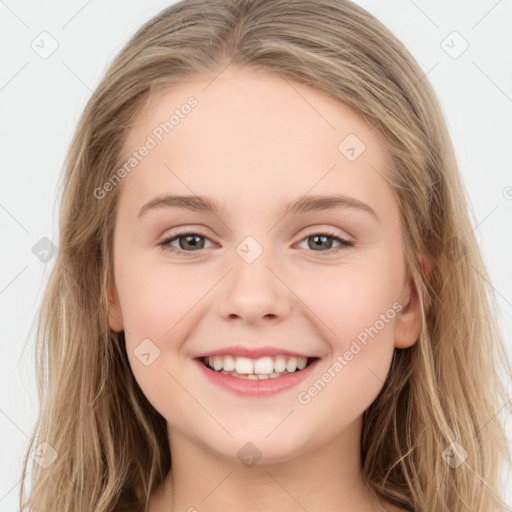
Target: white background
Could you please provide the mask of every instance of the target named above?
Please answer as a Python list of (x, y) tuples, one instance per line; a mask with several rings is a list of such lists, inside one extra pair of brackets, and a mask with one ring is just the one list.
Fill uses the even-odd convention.
[[(52, 261), (43, 264), (32, 252), (32, 248), (44, 235), (58, 245), (57, 227), (58, 211), (57, 183), (65, 154), (80, 113), (113, 57), (142, 23), (172, 2), (121, 0), (64, 0), (49, 2), (0, 0), (0, 104), (1, 108), (0, 137), (1, 144), (0, 229), (3, 244), (0, 253), (0, 337), (2, 346), (0, 400), (0, 512), (16, 510), (22, 457), (36, 417), (37, 405), (33, 353), (34, 320)], [(440, 98), (454, 143), (465, 186), (473, 208), (471, 213), (474, 230), (481, 245), (502, 314), (500, 321), (508, 352), (512, 358), (512, 122), (512, 2), (508, 0), (430, 0), (397, 0), (390, 2), (358, 0), (358, 4), (377, 16), (404, 43), (419, 62)], [(446, 53), (440, 43), (455, 30), (469, 43), (468, 49), (455, 60)], [(30, 46), (44, 30), (58, 42), (58, 49), (47, 59), (42, 59)], [(447, 39), (457, 51), (461, 41)], [(508, 438), (512, 439), (512, 424), (508, 421)], [(512, 504), (512, 488), (506, 502)]]

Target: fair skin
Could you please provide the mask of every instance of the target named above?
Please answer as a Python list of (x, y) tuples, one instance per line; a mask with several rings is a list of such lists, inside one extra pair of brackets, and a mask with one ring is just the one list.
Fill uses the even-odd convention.
[[(137, 117), (126, 141), (126, 152), (140, 147), (151, 132), (192, 95), (199, 104), (123, 179), (114, 234), (114, 282), (110, 291), (110, 325), (116, 331), (125, 330), (127, 352), (135, 378), (149, 401), (167, 421), (173, 468), (149, 502), (149, 512), (208, 511), (394, 511), (403, 510), (375, 496), (363, 483), (359, 452), (362, 415), (377, 396), (388, 373), (394, 349), (410, 347), (417, 340), (421, 325), (420, 305), (411, 279), (406, 277), (399, 209), (385, 175), (390, 161), (377, 132), (347, 106), (317, 90), (266, 72), (229, 67), (218, 76), (197, 77), (155, 96)], [(241, 396), (209, 382), (193, 360), (201, 352), (228, 347), (236, 342), (246, 345), (286, 348), (320, 358), (312, 374), (299, 385), (268, 396)], [(397, 302), (402, 306), (327, 385), (306, 404), (298, 402), (298, 393), (311, 387), (364, 330), (371, 326)], [(330, 195), (334, 193), (350, 196), (368, 205), (376, 215), (358, 208), (339, 207), (284, 215), (285, 204), (305, 195)], [(212, 197), (223, 208), (217, 214), (169, 207), (149, 208), (138, 218), (140, 209), (159, 194), (172, 194)], [(356, 134), (367, 148), (351, 162), (337, 148), (347, 134)], [(160, 355), (146, 367), (133, 352), (145, 338), (159, 348)], [(235, 249), (250, 235), (264, 251), (250, 264)], [(262, 457), (253, 467), (245, 466), (236, 454), (249, 442), (256, 446)], [(176, 254), (157, 244), (181, 231), (199, 234), (195, 250), (186, 235), (175, 239), (170, 246), (185, 253)], [(355, 243), (345, 247), (329, 237), (315, 251), (315, 236), (326, 232)]]

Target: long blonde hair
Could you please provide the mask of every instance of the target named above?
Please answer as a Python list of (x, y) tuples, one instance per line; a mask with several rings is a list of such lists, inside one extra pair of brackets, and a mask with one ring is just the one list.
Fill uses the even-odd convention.
[[(405, 47), (374, 16), (347, 0), (184, 0), (172, 5), (143, 25), (114, 60), (88, 102), (77, 127), (65, 162), (59, 232), (60, 244), (40, 311), (36, 348), (40, 411), (24, 461), (19, 509), (34, 511), (143, 511), (149, 497), (172, 467), (165, 420), (148, 402), (134, 378), (126, 354), (123, 334), (109, 329), (107, 292), (112, 278), (112, 237), (119, 186), (99, 201), (93, 191), (107, 182), (122, 163), (121, 151), (133, 119), (154, 92), (163, 90), (201, 73), (219, 74), (228, 64), (262, 69), (326, 92), (354, 109), (379, 131), (393, 160), (387, 177), (400, 206), (406, 264), (418, 288), (424, 318), (421, 334), (411, 349), (395, 350), (390, 372), (379, 396), (364, 414), (361, 450), (363, 475), (374, 494), (413, 511), (501, 511), (499, 479), (501, 465), (511, 459), (504, 430), (497, 417), (498, 409), (509, 400), (498, 371), (503, 367), (507, 378), (511, 373), (496, 320), (499, 312), (470, 222), (467, 202), (453, 149), (438, 100), (426, 76)], [(30, 496), (23, 498), (28, 462), (34, 447), (43, 452), (46, 463), (32, 463)], [(428, 275), (420, 264), (420, 254), (433, 265)], [(456, 455), (457, 467), (447, 462)]]

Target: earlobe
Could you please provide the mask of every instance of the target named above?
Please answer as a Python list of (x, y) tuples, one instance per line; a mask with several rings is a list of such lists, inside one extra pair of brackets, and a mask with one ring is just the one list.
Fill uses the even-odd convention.
[[(395, 324), (394, 339), (394, 344), (396, 348), (408, 348), (415, 344), (421, 332), (422, 324), (422, 314), (421, 305), (418, 288), (412, 276), (408, 276), (408, 285), (404, 289), (403, 299), (400, 303), (404, 306), (399, 313)], [(431, 264), (426, 258), (420, 257), (419, 262), (423, 274), (428, 280), (431, 274)]]
[(414, 283), (411, 278), (408, 288), (404, 293), (405, 296), (402, 303), (403, 307), (399, 313), (395, 324), (394, 339), (394, 344), (396, 348), (408, 348), (416, 342), (421, 330), (421, 310), (418, 295)]
[(118, 296), (117, 291), (114, 284), (109, 288), (108, 295), (108, 314), (110, 327), (113, 331), (118, 332), (122, 331), (124, 327), (122, 319), (122, 314)]

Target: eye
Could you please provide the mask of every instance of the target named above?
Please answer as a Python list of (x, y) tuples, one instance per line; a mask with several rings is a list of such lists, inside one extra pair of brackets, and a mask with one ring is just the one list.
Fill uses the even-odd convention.
[[(313, 240), (313, 242), (308, 244), (308, 248), (312, 248), (313, 251), (320, 252), (324, 254), (330, 254), (335, 252), (341, 250), (354, 246), (354, 242), (340, 238), (333, 233), (325, 232), (320, 233), (316, 233), (309, 235), (300, 242)], [(336, 247), (332, 248), (332, 240), (336, 241), (339, 245)], [(322, 247), (326, 248), (329, 250), (322, 250)]]
[[(193, 252), (204, 248), (204, 242), (201, 242), (201, 239), (208, 240), (206, 237), (194, 232), (182, 232), (173, 235), (172, 237), (167, 238), (158, 244), (160, 246), (164, 249), (171, 252), (182, 254), (189, 252)], [(178, 243), (181, 248), (177, 248), (171, 245), (175, 241), (181, 242), (179, 241), (183, 239), (185, 243)], [(191, 247), (191, 250), (181, 250), (183, 249), (187, 249)]]
[[(204, 240), (210, 240), (206, 237), (196, 232), (181, 232), (165, 239), (157, 245), (168, 251), (179, 254), (183, 254), (198, 251), (204, 248)], [(320, 252), (328, 254), (354, 246), (354, 242), (343, 239), (333, 233), (323, 232), (309, 235), (299, 242), (314, 240), (307, 245), (315, 252)], [(339, 246), (332, 248), (332, 241), (338, 242)], [(178, 241), (179, 248), (172, 245), (175, 241)], [(328, 250), (321, 250), (325, 248)]]

